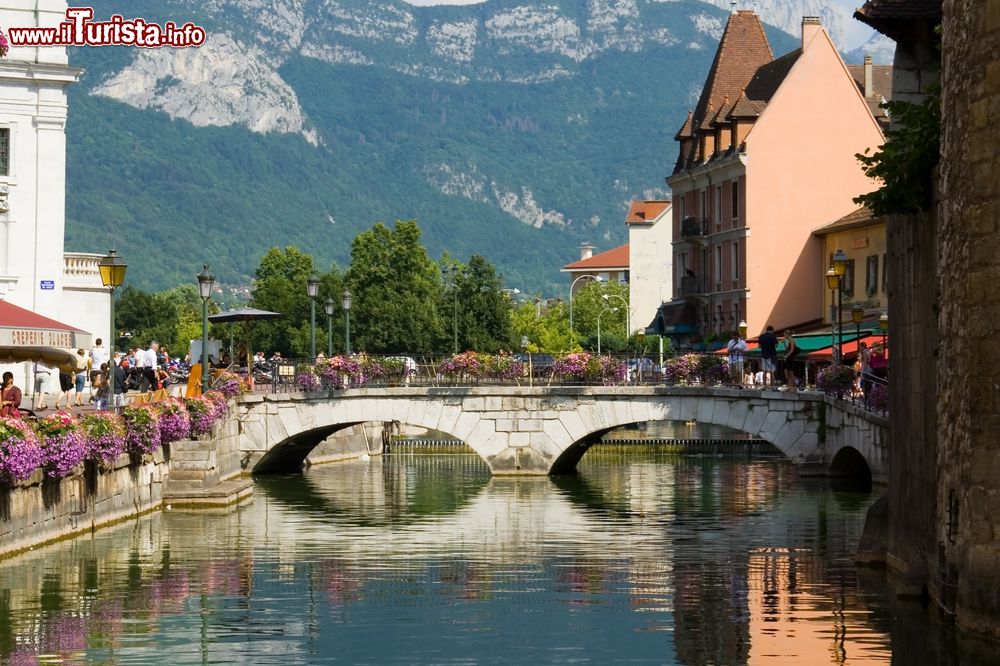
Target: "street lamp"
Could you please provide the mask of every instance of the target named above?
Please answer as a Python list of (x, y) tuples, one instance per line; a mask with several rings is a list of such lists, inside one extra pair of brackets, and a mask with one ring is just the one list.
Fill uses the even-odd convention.
[(346, 355), (351, 355), (350, 334), (350, 313), (352, 298), (350, 291), (346, 288), (342, 294), (342, 300), (341, 304), (345, 314), (345, 345)]
[[(837, 334), (837, 321), (836, 323), (837, 309), (836, 293), (839, 289), (840, 279), (832, 265), (825, 274), (828, 288), (831, 290), (831, 322), (832, 332), (831, 339), (833, 340)], [(839, 362), (839, 347), (834, 347), (834, 362)]]
[(606, 307), (599, 314), (597, 322), (597, 326), (598, 342), (597, 351), (600, 356), (601, 353), (601, 318), (605, 312), (611, 311), (612, 312), (617, 312), (617, 308)]
[(592, 279), (596, 282), (603, 282), (603, 277), (587, 274), (579, 276), (572, 281), (569, 293), (569, 306), (570, 310), (569, 325), (571, 334), (574, 334), (573, 313), (573, 297), (575, 284), (580, 280), (585, 279)]
[(453, 265), (450, 270), (453, 292), (453, 353), (457, 355), (459, 351), (458, 336), (458, 277), (460, 273), (460, 267), (457, 265)]
[(882, 331), (883, 353), (887, 353), (886, 338), (887, 332), (889, 325), (889, 321), (887, 313), (883, 313), (879, 318), (879, 327)]
[(328, 318), (328, 357), (333, 357), (332, 325), (332, 319), (335, 309), (335, 302), (332, 297), (328, 297), (325, 302), (325, 312)]
[[(103, 286), (108, 287), (110, 295), (110, 326), (109, 344), (113, 345), (116, 336), (114, 298), (114, 291), (123, 284), (127, 267), (126, 263), (117, 254), (116, 249), (110, 249), (107, 255), (99, 261), (99, 270)], [(110, 407), (112, 411), (116, 411), (115, 386), (116, 369), (115, 356), (115, 350), (111, 349), (109, 368), (110, 394)]]
[(856, 336), (855, 345), (859, 347), (860, 335), (860, 325), (864, 317), (864, 308), (860, 305), (856, 305), (851, 309), (852, 319), (856, 326)]
[(307, 294), (310, 300), (311, 306), (310, 333), (310, 357), (315, 360), (316, 354), (316, 335), (315, 312), (315, 300), (318, 295), (320, 282), (318, 277), (312, 273), (307, 280)]
[(622, 303), (626, 312), (626, 340), (631, 336), (631, 327), (629, 305), (627, 301), (620, 294), (602, 294), (602, 298), (607, 304), (610, 298), (618, 298)]
[(833, 268), (838, 277), (837, 304), (838, 357), (838, 363), (842, 362), (843, 358), (843, 340), (842, 309), (843, 285), (848, 261), (847, 256), (841, 249), (837, 249), (833, 256)]
[(745, 340), (748, 330), (748, 325), (745, 320), (741, 320), (738, 325), (739, 336)]
[(208, 365), (208, 317), (207, 305), (212, 293), (214, 285), (214, 277), (209, 273), (209, 264), (204, 264), (202, 272), (197, 275), (200, 295), (203, 302), (202, 341), (202, 357), (201, 361), (202, 377), (202, 392), (204, 393), (208, 391), (210, 387), (210, 373)]

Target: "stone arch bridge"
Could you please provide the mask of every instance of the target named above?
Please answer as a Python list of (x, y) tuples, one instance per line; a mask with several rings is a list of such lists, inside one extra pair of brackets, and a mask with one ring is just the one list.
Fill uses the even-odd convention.
[(239, 424), (239, 446), (245, 469), (255, 474), (298, 470), (312, 448), (339, 430), (361, 423), (394, 421), (441, 431), (466, 442), (486, 463), (494, 475), (540, 475), (571, 472), (589, 447), (614, 428), (639, 422), (673, 420), (728, 426), (769, 442), (799, 466), (819, 474), (849, 468), (867, 469), (876, 482), (888, 478), (888, 420), (815, 392), (790, 393), (706, 387), (627, 386), (521, 387), (498, 386), (467, 388), (406, 388), (356, 389), (319, 394), (250, 395), (239, 398), (236, 414)]

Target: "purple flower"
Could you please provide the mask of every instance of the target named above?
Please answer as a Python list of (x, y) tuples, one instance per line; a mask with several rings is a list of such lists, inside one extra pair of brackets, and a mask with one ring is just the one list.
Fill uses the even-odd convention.
[(161, 443), (168, 443), (184, 439), (190, 434), (190, 417), (186, 411), (179, 413), (168, 413), (162, 414), (159, 421), (160, 429)]
[(124, 427), (121, 417), (107, 412), (96, 412), (82, 417), (80, 426), (88, 438), (91, 454), (99, 463), (107, 465), (113, 463), (125, 450), (125, 434)]
[(23, 422), (17, 419), (0, 418), (0, 481), (7, 485), (26, 479), (37, 469), (42, 465), (44, 459), (42, 450), (33, 431)]
[(124, 407), (123, 416), (126, 432), (125, 442), (128, 450), (133, 453), (141, 455), (152, 453), (161, 447), (161, 438), (159, 424), (159, 417), (154, 407), (147, 405), (135, 407)]
[(68, 475), (74, 467), (82, 463), (90, 452), (90, 447), (85, 434), (76, 429), (64, 433), (44, 436), (42, 440), (42, 449), (44, 456), (44, 466), (46, 474), (49, 478), (61, 479)]

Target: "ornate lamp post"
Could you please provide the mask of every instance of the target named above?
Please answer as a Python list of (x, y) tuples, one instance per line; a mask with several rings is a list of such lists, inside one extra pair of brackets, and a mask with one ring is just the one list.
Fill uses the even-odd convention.
[(603, 282), (603, 277), (587, 274), (579, 276), (572, 281), (569, 293), (569, 306), (570, 310), (569, 321), (570, 330), (571, 334), (575, 333), (573, 321), (573, 297), (575, 284), (580, 280), (585, 279), (592, 279), (596, 282)]
[(335, 302), (332, 297), (328, 297), (325, 302), (325, 312), (328, 318), (328, 357), (333, 357), (332, 325), (332, 319), (335, 309)]
[(605, 312), (617, 312), (617, 308), (610, 307), (606, 307), (599, 314), (597, 322), (597, 326), (598, 342), (597, 351), (600, 356), (601, 353), (601, 318)]
[(889, 325), (889, 321), (887, 313), (883, 313), (879, 318), (879, 327), (882, 333), (883, 353), (887, 352), (886, 340), (887, 332)]
[(857, 347), (860, 340), (860, 325), (864, 317), (864, 308), (860, 305), (856, 305), (851, 309), (852, 319), (856, 326), (856, 337), (855, 344)]
[(344, 289), (342, 296), (342, 307), (345, 313), (345, 347), (347, 356), (351, 354), (350, 333), (350, 312), (352, 301), (352, 297), (349, 289)]
[(741, 320), (738, 325), (739, 334), (745, 341), (748, 330), (748, 325), (745, 320)]
[(115, 392), (115, 343), (116, 337), (114, 294), (115, 290), (123, 284), (125, 276), (127, 265), (114, 249), (110, 249), (108, 253), (99, 263), (99, 270), (103, 286), (108, 287), (110, 295), (110, 326), (109, 345), (112, 346), (109, 362), (110, 402), (110, 409), (115, 412), (117, 407)]
[(843, 359), (843, 341), (842, 308), (843, 286), (847, 265), (847, 256), (840, 248), (833, 254), (833, 268), (839, 279), (839, 287), (837, 291), (837, 319), (838, 341), (838, 354), (837, 362), (840, 363)]
[(200, 296), (203, 302), (202, 341), (202, 353), (201, 357), (202, 377), (202, 393), (208, 392), (210, 385), (210, 371), (208, 365), (208, 317), (207, 305), (212, 293), (214, 285), (214, 277), (209, 273), (209, 264), (204, 264), (202, 272), (197, 275)]
[(318, 277), (312, 273), (307, 280), (307, 294), (310, 300), (311, 308), (310, 331), (310, 357), (315, 360), (316, 354), (316, 334), (315, 311), (315, 300), (318, 295), (320, 282)]
[[(828, 288), (831, 290), (831, 341), (834, 340), (837, 334), (837, 326), (836, 317), (837, 313), (836, 304), (836, 292), (839, 291), (840, 278), (836, 273), (835, 269), (831, 266), (825, 274)], [(839, 347), (834, 347), (834, 361), (839, 363)]]

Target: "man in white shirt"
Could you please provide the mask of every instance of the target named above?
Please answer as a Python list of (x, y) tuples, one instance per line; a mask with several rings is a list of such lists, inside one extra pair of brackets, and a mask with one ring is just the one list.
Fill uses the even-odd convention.
[(92, 386), (95, 378), (100, 372), (102, 364), (108, 363), (110, 357), (108, 349), (102, 346), (102, 339), (97, 338), (95, 344), (90, 353), (91, 365), (90, 377)]
[[(155, 390), (157, 383), (157, 375), (156, 371), (158, 367), (157, 358), (157, 354), (159, 347), (159, 343), (155, 340), (150, 343), (149, 348), (137, 355), (137, 366), (142, 368), (143, 377), (141, 391), (145, 392), (151, 389)], [(139, 365), (140, 361), (139, 357), (141, 357), (141, 365)]]

